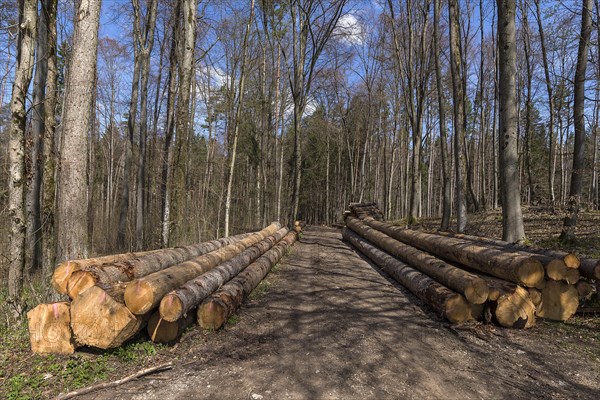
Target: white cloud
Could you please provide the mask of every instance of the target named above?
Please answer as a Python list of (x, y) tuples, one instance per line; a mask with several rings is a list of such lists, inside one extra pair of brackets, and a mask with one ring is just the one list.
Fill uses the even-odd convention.
[(360, 45), (364, 42), (364, 28), (354, 14), (349, 13), (340, 17), (340, 18), (335, 29), (335, 33), (339, 38), (340, 40), (349, 44)]

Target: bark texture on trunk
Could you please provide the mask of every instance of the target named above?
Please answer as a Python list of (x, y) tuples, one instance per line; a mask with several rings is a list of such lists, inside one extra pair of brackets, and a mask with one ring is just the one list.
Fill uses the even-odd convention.
[(516, 5), (515, 0), (497, 0), (499, 13), (498, 15), (499, 83), (499, 139), (502, 210), (503, 240), (510, 242), (518, 242), (525, 239), (525, 234), (521, 209), (517, 122), (516, 79), (516, 27), (515, 23)]
[(101, 0), (81, 0), (77, 12), (72, 55), (66, 88), (61, 146), (59, 157), (59, 168), (57, 212), (57, 259), (61, 261), (72, 259), (88, 258), (88, 211), (83, 205), (88, 204), (88, 181), (87, 177), (88, 159), (88, 138), (92, 130), (94, 89), (96, 78), (97, 46), (101, 4)]

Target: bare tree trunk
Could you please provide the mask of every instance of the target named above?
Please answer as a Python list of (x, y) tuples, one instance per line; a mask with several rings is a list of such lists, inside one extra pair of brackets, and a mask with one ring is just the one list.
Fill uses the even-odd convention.
[(153, 48), (154, 40), (154, 34), (156, 23), (156, 13), (158, 0), (151, 0), (147, 6), (148, 8), (146, 18), (145, 27), (143, 35), (139, 16), (140, 10), (139, 0), (133, 0), (132, 4), (134, 8), (135, 22), (139, 27), (135, 30), (139, 36), (133, 39), (138, 41), (138, 45), (140, 49), (141, 90), (140, 95), (140, 108), (139, 157), (136, 184), (137, 182), (136, 196), (137, 194), (136, 207), (136, 248), (139, 252), (144, 246), (144, 189), (145, 171), (146, 153), (148, 106), (148, 84), (150, 68), (150, 56)]
[(33, 101), (31, 122), (32, 128), (32, 137), (31, 168), (30, 175), (31, 179), (26, 201), (27, 215), (26, 240), (26, 270), (32, 272), (40, 268), (42, 264), (41, 242), (42, 238), (41, 231), (41, 188), (43, 176), (43, 152), (45, 125), (45, 95), (48, 60), (48, 49), (47, 42), (48, 38), (46, 2), (42, 0), (42, 6), (40, 11), (37, 30), (36, 53), (36, 64), (33, 88)]
[(87, 150), (88, 135), (92, 128), (92, 107), (96, 70), (98, 35), (98, 29), (100, 17), (101, 1), (81, 0), (78, 10), (73, 45), (73, 52), (66, 89), (63, 123), (63, 136), (61, 142), (59, 172), (57, 222), (57, 260), (88, 258), (88, 212), (82, 205), (87, 204)]
[(185, 187), (187, 176), (186, 172), (187, 168), (188, 140), (191, 125), (190, 116), (190, 104), (192, 75), (194, 71), (194, 59), (196, 12), (196, 2), (192, 0), (185, 0), (180, 3), (181, 9), (181, 18), (174, 23), (182, 22), (183, 28), (179, 27), (182, 33), (179, 49), (179, 89), (176, 114), (176, 122), (175, 131), (176, 137), (175, 152), (173, 162), (173, 192), (170, 198), (173, 218), (177, 235), (176, 240), (183, 240), (183, 215), (186, 202)]
[(466, 191), (467, 191), (465, 179), (466, 171), (463, 146), (464, 140), (464, 98), (461, 67), (460, 36), (460, 20), (457, 0), (449, 0), (450, 24), (450, 33), (451, 65), (454, 105), (454, 119), (453, 123), (454, 129), (454, 147), (456, 194), (457, 233), (464, 232), (467, 222)]
[(56, 186), (55, 177), (56, 154), (55, 147), (56, 120), (55, 115), (58, 99), (57, 80), (58, 76), (57, 57), (57, 34), (56, 21), (58, 0), (48, 0), (45, 9), (47, 16), (47, 51), (48, 57), (44, 114), (44, 134), (43, 157), (44, 168), (42, 185), (43, 189), (41, 202), (42, 206), (42, 230), (43, 260), (42, 265), (44, 277), (49, 277), (55, 264), (56, 246), (56, 240), (54, 223)]
[(254, 17), (254, 0), (251, 0), (250, 7), (251, 5), (250, 15), (246, 27), (242, 48), (242, 60), (239, 85), (238, 90), (238, 98), (235, 111), (235, 115), (233, 125), (233, 142), (230, 151), (231, 151), (225, 205), (225, 230), (224, 235), (229, 236), (230, 213), (233, 182), (239, 132), (239, 126), (244, 98), (244, 89), (247, 64), (248, 42), (252, 21)]
[(528, 4), (527, 0), (522, 0), (521, 5), (521, 11), (523, 22), (522, 33), (523, 31), (524, 52), (526, 67), (526, 76), (525, 115), (525, 151), (524, 160), (529, 190), (529, 204), (536, 203), (536, 195), (535, 186), (533, 180), (531, 161), (532, 153), (531, 154), (532, 126), (532, 114), (533, 110), (532, 99), (532, 85), (533, 75), (530, 57), (531, 55), (531, 42), (529, 28), (529, 24), (527, 16), (528, 10)]
[(450, 224), (451, 204), (450, 182), (448, 161), (447, 144), (448, 141), (443, 92), (442, 76), (440, 62), (440, 55), (441, 49), (439, 43), (439, 28), (440, 6), (440, 0), (434, 0), (434, 47), (433, 51), (436, 77), (436, 85), (438, 97), (438, 109), (440, 132), (440, 144), (442, 167), (443, 199), (442, 197), (442, 219), (440, 229), (444, 231), (448, 230)]
[(500, 166), (502, 200), (503, 234), (503, 240), (509, 242), (518, 242), (525, 238), (520, 199), (520, 182), (518, 168), (517, 127), (516, 78), (516, 31), (515, 24), (516, 0), (497, 0), (498, 6), (498, 30), (499, 68), (499, 93), (500, 105), (499, 128)]
[(12, 90), (11, 109), (11, 119), (8, 138), (9, 177), (8, 182), (8, 201), (10, 228), (9, 243), (9, 254), (10, 254), (8, 286), (9, 301), (15, 306), (15, 310), (19, 315), (21, 312), (20, 299), (23, 283), (25, 239), (25, 217), (24, 202), (25, 198), (24, 175), (25, 166), (24, 161), (25, 134), (26, 124), (26, 98), (33, 71), (34, 63), (35, 40), (37, 20), (37, 0), (20, 0), (19, 5), (19, 36), (17, 48), (17, 62)]
[(571, 177), (567, 215), (564, 220), (561, 235), (561, 240), (566, 241), (574, 240), (579, 210), (581, 202), (582, 182), (584, 172), (585, 151), (585, 82), (589, 48), (589, 44), (592, 28), (592, 0), (583, 0), (581, 33), (579, 44), (574, 86), (574, 103), (573, 107), (575, 132), (573, 162)]
[(556, 151), (555, 147), (554, 106), (553, 88), (550, 76), (547, 53), (545, 43), (545, 38), (540, 7), (540, 0), (534, 0), (536, 8), (536, 18), (538, 26), (540, 43), (544, 70), (546, 87), (548, 99), (549, 114), (548, 137), (549, 146), (548, 173), (548, 182), (551, 208), (553, 208), (555, 203), (554, 178), (556, 171), (555, 155)]

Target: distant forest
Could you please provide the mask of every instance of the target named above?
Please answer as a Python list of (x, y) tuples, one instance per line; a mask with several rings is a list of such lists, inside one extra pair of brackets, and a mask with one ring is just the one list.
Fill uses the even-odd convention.
[(387, 219), (411, 225), (426, 217), (441, 217), (442, 230), (464, 231), (470, 213), (503, 207), (504, 240), (524, 240), (521, 205), (538, 206), (565, 213), (564, 239), (573, 238), (579, 209), (599, 209), (598, 166), (598, 130), (600, 90), (599, 0), (570, 1), (515, 0), (108, 0), (0, 0), (0, 214), (5, 222), (0, 229), (0, 277), (15, 300), (23, 291), (23, 278), (39, 271), (46, 278), (59, 261), (87, 256), (186, 244), (257, 229), (276, 219), (287, 225), (298, 219), (312, 225), (339, 222), (349, 202), (376, 201)]

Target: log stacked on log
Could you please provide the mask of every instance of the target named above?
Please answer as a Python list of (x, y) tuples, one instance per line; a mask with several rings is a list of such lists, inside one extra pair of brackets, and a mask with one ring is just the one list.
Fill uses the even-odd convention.
[(381, 222), (384, 218), (383, 214), (380, 210), (375, 202), (366, 202), (364, 203), (350, 203), (349, 208), (350, 208), (349, 215), (361, 219), (370, 217)]
[[(392, 259), (423, 274), (448, 290), (461, 295), (474, 307), (484, 302), (476, 296), (486, 295), (485, 303), (495, 322), (501, 326), (513, 328), (529, 328), (535, 325), (535, 317), (563, 321), (571, 317), (577, 310), (580, 298), (590, 295), (590, 285), (579, 276), (595, 276), (597, 267), (600, 273), (600, 261), (581, 259), (573, 253), (520, 246), (493, 239), (446, 233), (429, 233), (401, 228), (364, 214), (361, 219), (355, 218), (355, 211), (345, 214), (346, 225), (352, 232), (343, 234), (345, 238), (382, 268), (414, 293), (420, 278), (413, 273), (414, 281), (407, 281), (407, 273), (400, 279), (395, 276), (399, 273), (388, 271)], [(440, 301), (433, 296), (423, 296), (422, 291), (416, 295), (430, 305), (435, 311), (440, 311)], [(385, 260), (372, 255), (374, 251), (385, 252)], [(475, 289), (472, 284), (481, 281), (486, 285), (478, 283)], [(450, 321), (456, 322), (456, 318), (450, 318), (444, 313)]]
[[(196, 320), (195, 306), (254, 262), (268, 267), (267, 273), (279, 257), (263, 257), (274, 245), (280, 254), (293, 243), (288, 230), (276, 222), (259, 232), (244, 234), (189, 246), (138, 253), (129, 253), (91, 259), (72, 261), (59, 265), (53, 279), (53, 284), (59, 293), (69, 293), (73, 299), (71, 303), (42, 304), (28, 313), (32, 351), (37, 352), (72, 353), (77, 346), (88, 346), (104, 349), (117, 347), (133, 337), (148, 324), (148, 331), (151, 339), (160, 342), (170, 342), (179, 337), (185, 328)], [(168, 321), (160, 316), (157, 308), (165, 294), (182, 287), (194, 290), (194, 301), (185, 307), (185, 311)], [(250, 273), (243, 276), (256, 276)]]

